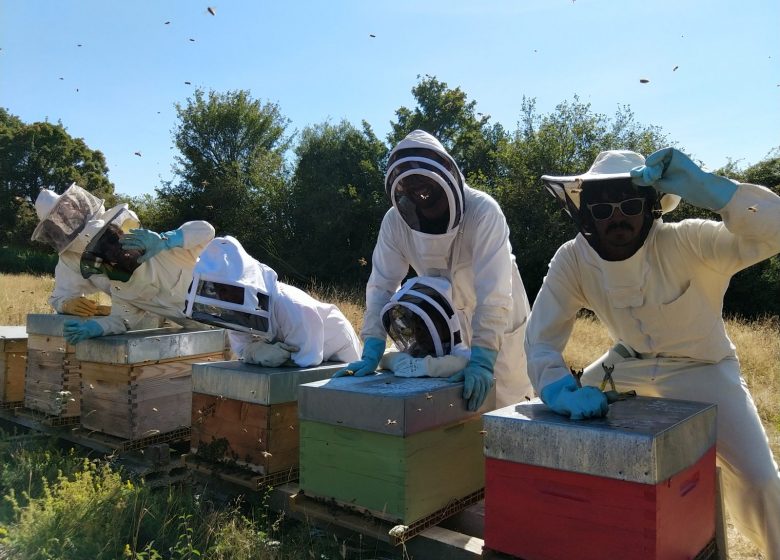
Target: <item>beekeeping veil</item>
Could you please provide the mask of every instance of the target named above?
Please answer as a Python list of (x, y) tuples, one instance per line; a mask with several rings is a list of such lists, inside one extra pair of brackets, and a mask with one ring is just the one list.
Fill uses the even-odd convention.
[(138, 267), (137, 258), (143, 252), (135, 250), (126, 250), (121, 247), (121, 239), (123, 235), (140, 225), (137, 215), (129, 209), (127, 204), (120, 204), (107, 211), (98, 218), (89, 220), (73, 244), (72, 249), (81, 251), (80, 268), (83, 279), (96, 274), (103, 274), (116, 281), (125, 282), (129, 280), (134, 270)]
[(34, 241), (45, 243), (51, 246), (60, 254), (66, 251), (84, 228), (88, 220), (104, 212), (104, 202), (74, 183), (62, 195), (58, 195), (51, 189), (42, 189), (35, 201), (36, 212), (40, 221), (30, 238)]
[(459, 321), (452, 307), (451, 286), (447, 279), (439, 277), (417, 277), (409, 280), (396, 292), (382, 310), (381, 315), (384, 328), (398, 349), (415, 357), (435, 356), (440, 357), (450, 354), (455, 347), (462, 342)]
[(228, 236), (214, 238), (202, 252), (193, 270), (193, 280), (186, 298), (185, 314), (194, 320), (224, 328), (246, 332), (259, 336), (269, 341), (274, 338), (274, 326), (272, 320), (272, 310), (277, 291), (277, 275), (274, 270), (252, 258), (235, 238)]

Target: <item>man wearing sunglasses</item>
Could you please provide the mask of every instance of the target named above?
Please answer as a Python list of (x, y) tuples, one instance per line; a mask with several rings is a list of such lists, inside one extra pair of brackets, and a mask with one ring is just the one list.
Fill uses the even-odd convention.
[(469, 187), (455, 161), (436, 138), (423, 130), (415, 130), (395, 146), (389, 156), (385, 187), (392, 206), (384, 216), (372, 259), (372, 271), (366, 289), (366, 311), (361, 336), (364, 342), (362, 358), (334, 375), (368, 375), (375, 371), (384, 352), (387, 338), (382, 319), (382, 311), (412, 267), (418, 276), (442, 277), (449, 280), (465, 343), (471, 348), (470, 358), (465, 368), (450, 377), (451, 382), (464, 382), (463, 396), (469, 410), (479, 410), (495, 382), (497, 406), (505, 406), (534, 396), (526, 372), (523, 339), (529, 304), (509, 240), (509, 230), (504, 216), (496, 201), (487, 194)]
[[(723, 296), (734, 273), (780, 252), (780, 197), (764, 187), (738, 183), (702, 170), (681, 152), (667, 147), (646, 158), (629, 151), (601, 152), (587, 173), (575, 176), (542, 176), (542, 181), (578, 225), (579, 235), (558, 248), (533, 307), (526, 334), (529, 376), (543, 401), (555, 412), (575, 420), (607, 415), (608, 398), (598, 387), (608, 371), (619, 391), (635, 390), (638, 395), (717, 403), (717, 460), (722, 469), (725, 502), (736, 527), (770, 559), (780, 559), (780, 477), (754, 402), (741, 375), (735, 347), (727, 335), (722, 317)], [(580, 383), (572, 376), (562, 356), (579, 310), (591, 309), (608, 330), (616, 345), (584, 370)], [(676, 207), (680, 199), (720, 214), (722, 221), (691, 219), (665, 224), (660, 217)]]

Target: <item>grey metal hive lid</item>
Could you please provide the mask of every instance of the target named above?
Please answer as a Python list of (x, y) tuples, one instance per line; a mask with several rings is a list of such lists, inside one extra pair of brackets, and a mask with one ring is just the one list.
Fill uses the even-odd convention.
[(42, 335), (63, 337), (63, 325), (66, 320), (75, 320), (82, 323), (92, 318), (86, 317), (79, 317), (70, 315), (56, 314), (28, 314), (26, 330), (29, 335)]
[(192, 370), (193, 392), (233, 399), (256, 404), (269, 405), (296, 401), (300, 384), (329, 378), (346, 363), (326, 362), (318, 366), (304, 368), (290, 367), (267, 368), (234, 360), (193, 364)]
[(483, 415), (486, 457), (550, 468), (649, 484), (656, 484), (694, 464), (716, 443), (716, 404), (646, 397), (637, 397), (611, 404), (606, 418), (573, 421), (550, 410), (539, 399), (502, 408)]
[(479, 411), (468, 411), (462, 397), (463, 383), (451, 383), (445, 378), (407, 378), (397, 377), (390, 373), (381, 373), (363, 377), (343, 377), (304, 384), (299, 387), (298, 399), (300, 419), (398, 436), (406, 436), (465, 420), (495, 407), (495, 390), (491, 391)]
[(75, 345), (75, 356), (79, 361), (115, 364), (129, 364), (187, 357), (222, 352), (225, 348), (225, 334), (223, 329), (185, 329), (163, 328), (127, 332), (121, 334), (104, 336), (85, 340)]
[[(93, 318), (91, 317), (81, 317), (64, 314), (52, 313), (54, 314), (27, 314), (27, 332), (32, 335), (63, 336), (63, 325), (65, 321), (74, 320), (82, 323)], [(135, 330), (157, 328), (160, 324), (161, 317), (147, 313), (135, 327)]]

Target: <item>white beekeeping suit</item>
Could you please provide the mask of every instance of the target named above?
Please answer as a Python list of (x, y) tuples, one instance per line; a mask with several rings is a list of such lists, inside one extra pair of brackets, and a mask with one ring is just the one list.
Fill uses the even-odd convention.
[[(386, 339), (381, 317), (382, 309), (399, 287), (411, 266), (418, 275), (445, 277), (452, 285), (454, 304), (463, 333), (463, 342), (473, 350), (480, 347), (498, 355), (492, 372), (495, 377), (497, 406), (505, 406), (534, 396), (527, 374), (523, 342), (529, 304), (509, 240), (509, 230), (504, 216), (496, 201), (487, 194), (469, 187), (454, 161), (438, 140), (426, 132), (418, 130), (411, 133), (392, 150), (385, 187), (393, 203), (383, 219), (372, 259), (372, 270), (366, 289), (366, 309), (361, 339)], [(406, 196), (400, 196), (399, 182), (413, 174), (428, 177), (441, 184), (449, 205), (446, 222), (438, 233), (425, 233), (416, 221), (417, 217)]]
[[(112, 309), (109, 316), (93, 319), (101, 326), (104, 335), (121, 333), (136, 326), (148, 312), (184, 326), (197, 328), (202, 326), (184, 316), (185, 299), (192, 276), (192, 270), (201, 251), (214, 236), (214, 228), (206, 221), (191, 221), (184, 224), (174, 231), (179, 235), (181, 245), (168, 248), (138, 264), (137, 259), (143, 252), (121, 251), (126, 255), (132, 255), (132, 266), (125, 269), (103, 269), (100, 264), (109, 261), (107, 257), (94, 254), (95, 246), (89, 245), (82, 254), (81, 267), (83, 275), (106, 274), (110, 277)], [(127, 224), (126, 209), (119, 208), (113, 215), (107, 214), (101, 219), (89, 221), (85, 234), (91, 234), (92, 244), (106, 231), (106, 227), (114, 223), (126, 234), (130, 228)], [(123, 234), (119, 238), (112, 246), (121, 245)]]
[[(110, 294), (110, 286), (108, 278), (104, 276), (96, 276), (86, 279), (81, 276), (79, 265), (81, 251), (86, 244), (79, 235), (89, 219), (97, 218), (105, 212), (103, 201), (74, 183), (60, 196), (51, 190), (43, 188), (34, 202), (39, 222), (32, 236), (32, 240), (50, 244), (58, 253), (58, 261), (54, 272), (55, 280), (54, 288), (49, 298), (49, 303), (57, 313), (72, 312), (79, 307), (79, 300), (96, 293)], [(84, 309), (84, 314), (91, 314), (88, 309)]]
[(192, 284), (187, 297), (186, 316), (202, 322), (230, 329), (229, 336), (232, 350), (240, 358), (248, 362), (273, 367), (284, 364), (288, 360), (301, 367), (317, 366), (324, 361), (349, 361), (358, 357), (360, 342), (350, 323), (335, 305), (320, 302), (296, 287), (279, 282), (275, 271), (251, 257), (234, 237), (217, 237), (204, 249), (193, 271)]
[[(568, 209), (583, 232), (560, 247), (552, 260), (532, 312), (527, 331), (528, 370), (536, 389), (552, 409), (561, 414), (576, 413), (579, 406), (586, 406), (585, 415), (600, 416), (604, 411), (588, 410), (590, 400), (577, 401), (577, 394), (594, 395), (604, 375), (602, 363), (613, 366), (612, 377), (619, 391), (635, 390), (639, 395), (717, 403), (717, 461), (722, 470), (726, 508), (738, 529), (761, 549), (765, 558), (780, 560), (780, 477), (755, 405), (741, 373), (734, 345), (727, 335), (722, 315), (723, 297), (734, 273), (780, 252), (780, 198), (765, 187), (736, 183), (700, 170), (683, 153), (668, 148), (655, 153), (644, 166), (644, 157), (632, 152), (603, 152), (586, 175), (566, 177), (543, 177), (550, 191), (562, 200), (568, 199)], [(597, 234), (586, 223), (591, 219), (585, 206), (613, 206), (610, 216), (596, 218), (614, 224), (635, 219), (631, 210), (612, 199), (595, 198), (600, 204), (580, 204), (580, 197), (605, 191), (607, 180), (627, 181), (623, 197), (647, 196), (644, 240), (632, 255), (618, 260), (603, 259)], [(578, 312), (584, 307), (593, 311), (608, 331), (616, 346), (586, 369), (580, 390), (573, 386), (563, 354)], [(723, 221), (692, 219), (665, 224), (659, 216), (675, 207), (679, 200), (678, 194), (694, 205), (718, 211)], [(654, 186), (658, 193), (646, 195), (649, 184), (637, 183), (630, 188), (633, 174), (664, 173)], [(546, 390), (569, 382), (560, 406), (555, 400), (556, 394)], [(623, 217), (615, 216), (619, 204)]]

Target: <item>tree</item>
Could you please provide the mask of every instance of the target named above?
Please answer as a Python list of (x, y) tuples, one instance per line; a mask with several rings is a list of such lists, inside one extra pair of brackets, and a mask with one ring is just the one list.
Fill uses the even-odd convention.
[(102, 199), (109, 205), (114, 201), (114, 186), (107, 178), (108, 168), (103, 155), (100, 151), (90, 149), (82, 139), (71, 137), (61, 123), (55, 125), (47, 122), (27, 124), (0, 108), (0, 236), (3, 242), (26, 244), (37, 222), (37, 217), (32, 206), (41, 188), (49, 188), (60, 194), (74, 182)]
[(577, 231), (570, 217), (564, 213), (554, 198), (544, 190), (540, 177), (545, 174), (572, 175), (586, 172), (600, 151), (612, 149), (626, 149), (648, 154), (670, 143), (658, 127), (639, 125), (628, 107), (620, 106), (613, 118), (593, 112), (589, 104), (583, 103), (576, 97), (570, 102), (562, 102), (549, 114), (541, 115), (537, 112), (535, 100), (523, 97), (520, 124), (512, 138), (499, 153), (499, 166), (505, 169), (495, 194), (507, 217), (510, 229), (510, 239), (530, 300), (534, 299), (544, 277), (550, 260), (559, 246), (574, 235)]
[(502, 173), (497, 161), (499, 151), (508, 138), (501, 124), (489, 125), (490, 116), (476, 112), (476, 101), (468, 101), (465, 93), (459, 88), (451, 89), (444, 83), (431, 76), (426, 76), (411, 90), (417, 104), (413, 110), (403, 106), (396, 111), (397, 122), (391, 122), (392, 129), (388, 136), (388, 141), (392, 147), (414, 129), (422, 129), (436, 137), (454, 158), (470, 185), (474, 187), (489, 190), (495, 186), (495, 181)]
[(337, 125), (324, 123), (306, 128), (296, 149), (297, 162), (291, 186), (290, 199), (291, 224), (288, 259), (298, 274), (308, 278), (315, 277), (321, 281), (343, 284), (365, 283), (370, 272), (371, 256), (382, 217), (389, 205), (383, 189), (384, 165), (388, 150), (364, 121), (360, 131), (345, 120)]
[(157, 218), (169, 229), (189, 220), (206, 219), (214, 225), (219, 235), (233, 234), (249, 249), (262, 252), (262, 247), (272, 243), (278, 227), (272, 221), (278, 214), (275, 210), (286, 184), (284, 153), (291, 143), (285, 133), (288, 122), (276, 104), (253, 100), (247, 91), (211, 92), (207, 95), (200, 89), (183, 105), (176, 105), (179, 122), (174, 131), (174, 142), (180, 153), (174, 170), (179, 181), (171, 181), (156, 190), (160, 207)]

